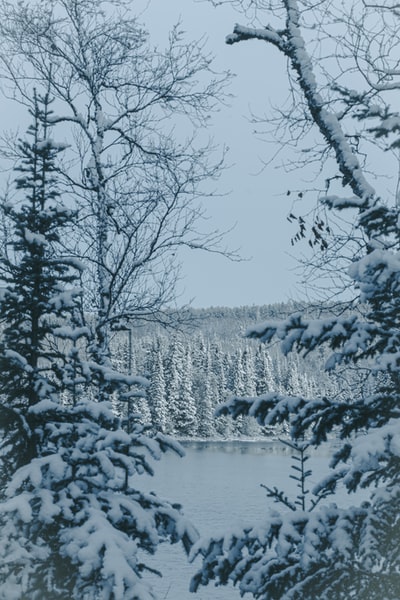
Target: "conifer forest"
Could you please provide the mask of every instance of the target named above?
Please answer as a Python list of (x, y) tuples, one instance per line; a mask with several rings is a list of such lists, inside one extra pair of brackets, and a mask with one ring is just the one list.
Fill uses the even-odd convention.
[[(293, 305), (282, 304), (259, 307), (192, 309), (187, 316), (191, 327), (184, 333), (165, 332), (157, 325), (143, 326), (117, 333), (113, 339), (115, 368), (121, 372), (133, 371), (147, 378), (149, 383), (145, 396), (131, 401), (130, 411), (137, 414), (140, 422), (149, 423), (180, 439), (191, 438), (220, 439), (244, 438), (264, 439), (265, 435), (277, 436), (282, 428), (263, 429), (253, 418), (245, 417), (235, 420), (228, 416), (215, 417), (214, 413), (217, 407), (233, 396), (250, 396), (261, 395), (274, 390), (296, 394), (310, 395), (316, 390), (322, 388), (338, 395), (345, 385), (323, 373), (323, 355), (306, 360), (293, 355), (285, 357), (277, 348), (267, 348), (246, 338), (245, 333), (248, 327), (269, 316), (291, 314)], [(125, 415), (128, 410), (127, 404), (116, 401), (116, 410)]]

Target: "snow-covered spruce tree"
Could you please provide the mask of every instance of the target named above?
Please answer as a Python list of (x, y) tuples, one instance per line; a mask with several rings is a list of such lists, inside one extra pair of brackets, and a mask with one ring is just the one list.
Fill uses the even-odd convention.
[(185, 437), (195, 435), (197, 431), (198, 424), (197, 417), (197, 411), (192, 388), (193, 372), (191, 348), (188, 344), (182, 364), (183, 368), (181, 381), (181, 385), (178, 398), (178, 402), (176, 407), (177, 411), (177, 420), (175, 426), (177, 434)]
[[(54, 367), (64, 358), (54, 342), (57, 337), (57, 328), (63, 324), (66, 316), (71, 314), (76, 306), (78, 291), (69, 285), (77, 278), (76, 263), (55, 253), (60, 250), (60, 230), (72, 217), (72, 212), (60, 203), (57, 192), (55, 159), (63, 147), (52, 142), (50, 138), (48, 121), (50, 114), (48, 96), (41, 98), (34, 94), (33, 123), (28, 130), (29, 140), (20, 142), (17, 149), (20, 159), (15, 187), (17, 198), (12, 202), (8, 198), (2, 205), (2, 211), (9, 224), (10, 238), (5, 240), (3, 254), (0, 258), (0, 273), (2, 289), (0, 308), (0, 319), (3, 325), (0, 347), (0, 393), (7, 399), (7, 404), (25, 406), (34, 404), (44, 397), (49, 397), (60, 388)], [(22, 205), (18, 207), (18, 196), (22, 198)]]
[(256, 381), (257, 395), (271, 391), (275, 388), (273, 373), (273, 367), (271, 357), (265, 346), (260, 345), (257, 349), (255, 357)]
[[(299, 95), (305, 123), (316, 126), (326, 155), (336, 160), (337, 170), (333, 175), (344, 187), (336, 194), (323, 192), (318, 200), (327, 213), (341, 211), (355, 222), (352, 234), (340, 240), (343, 250), (341, 257), (351, 257), (346, 274), (354, 292), (353, 311), (313, 320), (298, 313), (283, 321), (268, 321), (250, 330), (249, 335), (262, 341), (280, 340), (283, 352), (299, 351), (306, 354), (325, 346), (331, 350), (325, 368), (329, 370), (345, 367), (365, 369), (369, 382), (344, 398), (322, 396), (311, 398), (272, 393), (256, 398), (234, 398), (220, 411), (234, 416), (251, 414), (262, 424), (272, 425), (289, 421), (293, 440), (304, 437), (312, 444), (322, 445), (331, 434), (340, 439), (340, 446), (333, 454), (330, 471), (314, 491), (325, 494), (342, 483), (350, 494), (360, 488), (368, 490), (369, 500), (344, 509), (326, 500), (313, 510), (297, 510), (286, 513), (268, 512), (264, 521), (200, 543), (193, 549), (193, 556), (203, 555), (203, 565), (192, 581), (192, 590), (213, 580), (222, 585), (232, 580), (243, 593), (247, 592), (260, 599), (398, 599), (400, 592), (400, 398), (399, 394), (400, 346), (400, 263), (399, 204), (388, 197), (386, 182), (382, 199), (370, 184), (360, 161), (372, 136), (374, 152), (398, 147), (399, 115), (389, 107), (390, 92), (400, 88), (397, 47), (399, 30), (397, 6), (384, 3), (352, 3), (347, 15), (344, 3), (285, 0), (270, 3), (249, 0), (248, 4), (274, 20), (274, 24), (258, 28), (237, 26), (228, 38), (228, 44), (256, 38), (274, 46), (286, 56), (292, 74), (292, 85)], [(312, 58), (306, 47), (312, 37), (301, 29), (308, 24), (319, 49), (322, 63), (318, 65), (318, 75), (325, 78), (324, 86), (318, 84)], [(329, 240), (323, 245), (321, 230), (316, 229), (316, 259), (321, 253), (321, 262), (330, 260)], [(339, 45), (334, 64), (344, 65), (343, 71), (330, 74), (323, 60), (331, 55), (334, 40)], [(360, 91), (346, 88), (351, 73), (353, 87), (360, 83)], [(329, 36), (331, 23), (335, 23), (336, 35)], [(331, 170), (332, 161), (324, 166)]]
[[(248, 345), (245, 348), (242, 356), (243, 370), (245, 374), (246, 390), (246, 396), (252, 396), (256, 395), (255, 365), (252, 347)], [(255, 421), (255, 420), (245, 415), (241, 428), (241, 434), (248, 437), (253, 437), (260, 433), (259, 427)]]
[(15, 472), (6, 486), (3, 501), (0, 505), (0, 597), (6, 599), (59, 599), (84, 598), (88, 600), (103, 598), (110, 600), (151, 599), (155, 597), (146, 581), (146, 554), (155, 552), (159, 543), (168, 540), (172, 542), (182, 541), (187, 552), (196, 538), (196, 532), (175, 506), (151, 493), (141, 493), (137, 486), (137, 478), (143, 473), (153, 473), (152, 461), (157, 460), (166, 449), (181, 450), (161, 433), (151, 438), (142, 426), (136, 425), (131, 433), (123, 431), (109, 403), (82, 401), (69, 408), (48, 400), (44, 400), (27, 410), (24, 421), (39, 440), (35, 445), (35, 456)]
[[(0, 598), (7, 600), (71, 599), (148, 600), (154, 597), (146, 580), (146, 554), (154, 552), (161, 541), (182, 541), (187, 551), (196, 538), (196, 532), (182, 516), (176, 506), (158, 498), (154, 493), (144, 494), (137, 489), (136, 480), (143, 473), (152, 473), (152, 462), (168, 449), (181, 453), (180, 447), (161, 434), (153, 435), (136, 423), (128, 433), (124, 431), (109, 402), (93, 402), (74, 392), (81, 379), (96, 371), (96, 365), (81, 360), (74, 343), (84, 332), (76, 327), (76, 316), (74, 263), (61, 256), (59, 243), (62, 229), (74, 215), (62, 205), (57, 189), (56, 157), (61, 149), (50, 137), (49, 99), (36, 96), (29, 141), (20, 143), (21, 159), (16, 182), (18, 197), (22, 196), (20, 209), (5, 207), (11, 223), (7, 254), (0, 257), (3, 290), (0, 311), (5, 327), (0, 346), (1, 382), (0, 426), (1, 432), (0, 457)], [(62, 403), (60, 397), (67, 388), (74, 402)], [(132, 376), (128, 383), (143, 383)], [(64, 351), (60, 341), (71, 343)]]
[(202, 376), (201, 385), (198, 386), (196, 403), (197, 415), (197, 432), (199, 436), (204, 438), (213, 437), (215, 434), (215, 427), (213, 415), (213, 402), (216, 402), (217, 395), (216, 377), (212, 370), (210, 348), (207, 346), (204, 350), (205, 354), (205, 364), (202, 371)]
[[(231, 362), (229, 354), (224, 354), (220, 344), (216, 342), (213, 342), (210, 347), (211, 357), (211, 364), (214, 377), (212, 381), (213, 385), (212, 396), (215, 406), (222, 404), (226, 399), (228, 395), (228, 389), (231, 370)], [(228, 438), (232, 435), (234, 428), (232, 417), (220, 416), (215, 421), (215, 426), (218, 433)]]
[(167, 432), (171, 426), (169, 422), (169, 417), (166, 399), (166, 387), (163, 362), (163, 348), (161, 338), (158, 338), (151, 349), (150, 380), (150, 384), (147, 392), (147, 396), (152, 418), (152, 422), (157, 429), (162, 432)]
[(165, 362), (165, 371), (167, 402), (170, 423), (174, 433), (181, 436), (189, 436), (194, 434), (197, 428), (196, 409), (192, 391), (192, 365), (191, 350), (189, 345), (184, 343), (183, 339), (179, 336), (175, 336), (171, 342), (169, 352)]
[[(230, 393), (238, 396), (251, 395), (255, 395), (256, 391), (254, 358), (250, 346), (246, 345), (243, 349), (240, 349), (235, 353), (232, 364), (232, 383), (233, 387)], [(246, 436), (256, 435), (259, 429), (254, 421), (245, 416), (239, 416), (236, 422), (236, 429), (237, 433)]]
[(184, 350), (182, 342), (178, 336), (174, 336), (169, 345), (169, 349), (168, 353), (165, 357), (164, 368), (166, 391), (166, 399), (168, 411), (169, 431), (171, 433), (176, 431), (176, 424), (179, 418), (179, 403), (180, 393), (182, 386), (182, 378), (184, 354)]
[[(165, 49), (151, 46), (148, 33), (134, 15), (136, 5), (118, 0), (51, 0), (15, 3), (1, 0), (3, 18), (1, 23), (0, 76), (6, 89), (13, 88), (16, 98), (25, 105), (30, 105), (32, 80), (39, 86), (48, 86), (57, 103), (57, 115), (52, 119), (55, 129), (67, 137), (70, 145), (66, 159), (60, 167), (67, 190), (71, 191), (80, 213), (79, 223), (70, 239), (71, 250), (77, 253), (85, 264), (84, 287), (85, 309), (91, 312), (92, 343), (90, 349), (93, 361), (110, 369), (110, 332), (137, 318), (154, 319), (169, 322), (177, 315), (172, 311), (179, 268), (177, 249), (182, 246), (219, 250), (221, 237), (218, 233), (203, 234), (199, 229), (203, 214), (199, 199), (204, 193), (201, 184), (217, 176), (221, 165), (210, 144), (202, 145), (196, 142), (197, 131), (206, 127), (209, 116), (219, 102), (226, 77), (216, 77), (211, 70), (211, 59), (204, 51), (203, 42), (186, 43), (178, 26), (171, 32)], [(99, 392), (109, 394), (109, 382), (98, 369)]]

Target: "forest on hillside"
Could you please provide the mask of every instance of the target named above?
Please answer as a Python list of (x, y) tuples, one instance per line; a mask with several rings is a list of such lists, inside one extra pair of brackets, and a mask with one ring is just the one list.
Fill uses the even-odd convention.
[[(296, 396), (313, 397), (316, 393), (340, 395), (349, 383), (325, 372), (324, 367), (326, 356), (322, 350), (319, 354), (306, 358), (296, 355), (283, 356), (278, 344), (266, 346), (245, 337), (246, 329), (266, 319), (284, 318), (300, 308), (293, 302), (263, 306), (225, 307), (215, 307), (207, 309), (190, 309), (186, 311), (187, 327), (182, 331), (167, 330), (156, 324), (143, 325), (116, 333), (112, 343), (115, 369), (127, 374), (135, 373), (145, 377), (151, 382), (144, 397), (131, 397), (130, 402), (119, 400), (115, 395), (115, 405), (121, 416), (136, 415), (140, 423), (153, 425), (164, 432), (183, 438), (189, 437), (210, 438), (218, 437), (227, 438), (271, 436), (283, 433), (281, 428), (261, 427), (253, 418), (245, 416), (234, 420), (229, 416), (214, 417), (215, 409), (232, 397), (253, 397), (272, 392)], [(316, 313), (316, 308), (301, 306), (302, 314)]]

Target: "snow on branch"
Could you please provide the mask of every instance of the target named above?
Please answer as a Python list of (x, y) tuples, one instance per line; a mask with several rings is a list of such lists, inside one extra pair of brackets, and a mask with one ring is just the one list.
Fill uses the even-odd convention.
[(144, 493), (136, 488), (138, 474), (153, 472), (151, 463), (169, 449), (181, 453), (179, 447), (168, 439), (144, 434), (145, 428), (137, 424), (130, 434), (120, 428), (120, 422), (113, 412), (111, 403), (82, 401), (71, 408), (45, 400), (31, 408), (25, 416), (43, 446), (35, 458), (15, 471), (5, 487), (4, 496), (0, 502), (1, 539), (0, 550), (0, 596), (9, 598), (10, 581), (18, 591), (27, 590), (27, 596), (37, 588), (48, 597), (52, 596), (56, 585), (65, 592), (65, 597), (74, 597), (156, 600), (151, 586), (142, 575), (152, 568), (143, 562), (147, 554), (155, 552), (159, 543), (168, 540), (172, 543), (181, 542), (187, 553), (198, 538), (197, 530), (183, 515), (179, 506), (157, 497), (154, 492)]
[(356, 315), (333, 317), (322, 319), (306, 319), (300, 314), (295, 314), (282, 321), (268, 321), (249, 329), (246, 333), (247, 337), (259, 339), (263, 342), (270, 342), (274, 337), (281, 340), (281, 349), (285, 355), (294, 350), (301, 351), (306, 355), (321, 345), (325, 343), (334, 350), (341, 349), (341, 353), (335, 352), (325, 365), (326, 370), (332, 370), (337, 363), (347, 359), (358, 360), (357, 351), (360, 356), (367, 352), (369, 347), (378, 331), (376, 324), (360, 321)]
[(230, 45), (241, 41), (253, 39), (260, 39), (271, 43), (283, 50), (284, 46), (284, 41), (280, 32), (278, 32), (268, 25), (264, 28), (250, 28), (236, 24), (234, 27), (234, 32), (226, 37), (226, 43)]
[(365, 177), (358, 159), (351, 147), (342, 129), (337, 116), (326, 108), (326, 103), (319, 92), (314, 72), (312, 60), (307, 51), (305, 41), (302, 35), (300, 25), (300, 13), (297, 0), (282, 0), (286, 11), (286, 28), (279, 32), (268, 26), (264, 29), (244, 27), (236, 24), (233, 33), (226, 38), (226, 42), (230, 44), (251, 39), (259, 39), (273, 44), (290, 60), (292, 68), (298, 77), (298, 82), (304, 94), (311, 116), (330, 148), (334, 151), (338, 166), (343, 176), (343, 183), (349, 185), (355, 195), (363, 201), (363, 208), (374, 204), (375, 190), (368, 182)]
[[(332, 504), (312, 513), (298, 510), (288, 514), (284, 518), (275, 511), (271, 510), (265, 520), (256, 526), (247, 526), (240, 531), (234, 529), (225, 536), (199, 540), (194, 546), (190, 556), (191, 561), (201, 554), (204, 558), (203, 569), (192, 578), (191, 591), (196, 592), (200, 585), (204, 585), (213, 579), (225, 583), (229, 581), (237, 585), (241, 594), (250, 593), (255, 598), (289, 598), (288, 591), (291, 598), (325, 598), (326, 572), (330, 569), (329, 579), (336, 582), (338, 593), (344, 585), (345, 590), (351, 572), (357, 578), (362, 567), (360, 557), (356, 556), (353, 549), (357, 539), (364, 534), (362, 525), (368, 514), (367, 507), (342, 509)], [(294, 560), (299, 554), (302, 560)], [(341, 594), (334, 597), (345, 597)]]

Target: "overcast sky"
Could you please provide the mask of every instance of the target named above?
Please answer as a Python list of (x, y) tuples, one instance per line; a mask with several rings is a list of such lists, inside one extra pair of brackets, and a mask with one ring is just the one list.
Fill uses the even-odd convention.
[(218, 185), (219, 190), (227, 195), (222, 198), (215, 198), (205, 203), (210, 217), (210, 224), (225, 230), (235, 225), (234, 231), (225, 238), (231, 248), (240, 247), (242, 256), (249, 259), (241, 263), (232, 263), (218, 256), (190, 251), (184, 255), (183, 272), (184, 276), (182, 302), (192, 299), (195, 307), (273, 303), (299, 297), (300, 289), (296, 286), (297, 277), (293, 270), (297, 262), (290, 256), (291, 249), (290, 238), (294, 231), (285, 218), (291, 209), (291, 199), (286, 196), (287, 189), (301, 187), (300, 174), (289, 176), (276, 168), (278, 163), (260, 172), (262, 159), (267, 160), (275, 152), (273, 147), (253, 134), (253, 126), (248, 121), (251, 109), (258, 114), (265, 114), (271, 102), (281, 104), (288, 94), (283, 60), (273, 48), (256, 41), (227, 46), (224, 41), (226, 35), (231, 32), (234, 22), (246, 20), (229, 5), (215, 9), (209, 3), (192, 0), (152, 0), (141, 18), (147, 24), (153, 41), (163, 37), (173, 23), (180, 19), (188, 41), (207, 35), (209, 50), (216, 55), (215, 65), (218, 70), (230, 69), (236, 75), (230, 90), (234, 97), (229, 107), (223, 109), (214, 119), (213, 135), (216, 141), (229, 147), (228, 162), (234, 165), (223, 176)]

